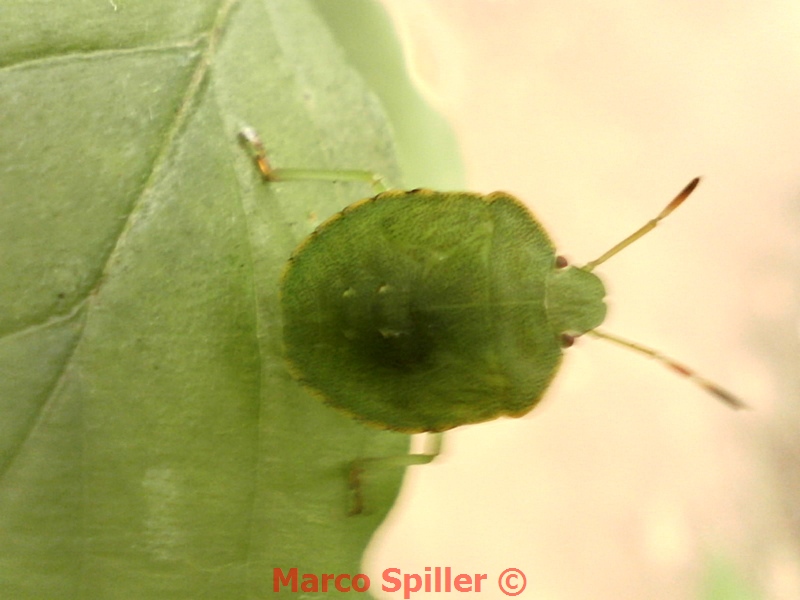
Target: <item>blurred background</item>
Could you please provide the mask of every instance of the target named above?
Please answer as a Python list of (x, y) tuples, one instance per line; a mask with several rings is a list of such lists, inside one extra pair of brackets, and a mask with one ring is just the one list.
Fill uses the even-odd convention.
[[(459, 139), (470, 189), (485, 192), (501, 189), (521, 197), (550, 231), (561, 252), (579, 265), (595, 258), (652, 217), (696, 174), (705, 178), (690, 200), (655, 231), (597, 269), (609, 289), (607, 330), (663, 350), (745, 398), (753, 410), (736, 412), (654, 362), (599, 340), (583, 339), (572, 348), (544, 403), (526, 417), (460, 428), (445, 436), (445, 454), (431, 466), (411, 468), (399, 503), (371, 545), (364, 568), (375, 583), (388, 566), (421, 574), (426, 566), (451, 566), (455, 572), (488, 573), (491, 586), (479, 598), (504, 598), (493, 583), (502, 570), (515, 566), (528, 576), (521, 599), (800, 599), (800, 148), (800, 2), (773, 0), (758, 2), (663, 0), (546, 3), (527, 0), (382, 0), (402, 36), (409, 68), (425, 95), (451, 122)], [(385, 599), (403, 595), (382, 593), (374, 582), (372, 592)]]

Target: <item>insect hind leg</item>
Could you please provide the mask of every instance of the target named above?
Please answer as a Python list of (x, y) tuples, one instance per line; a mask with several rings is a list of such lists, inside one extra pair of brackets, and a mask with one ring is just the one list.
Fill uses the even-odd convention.
[(349, 514), (352, 516), (364, 513), (365, 508), (364, 487), (364, 475), (373, 469), (402, 468), (430, 463), (441, 453), (444, 433), (427, 433), (425, 440), (424, 452), (393, 456), (362, 458), (356, 459), (350, 463), (348, 475), (348, 486), (352, 494), (352, 504)]

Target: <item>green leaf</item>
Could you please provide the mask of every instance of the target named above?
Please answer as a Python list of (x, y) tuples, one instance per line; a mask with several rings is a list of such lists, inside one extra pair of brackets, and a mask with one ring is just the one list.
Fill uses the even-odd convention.
[(718, 555), (713, 555), (706, 561), (701, 590), (697, 596), (703, 600), (758, 600), (764, 597), (747, 579), (741, 569), (737, 569), (736, 565), (724, 556)]
[(323, 219), (371, 190), (362, 184), (299, 183), (265, 184), (235, 136), (244, 124), (258, 129), (276, 166), (373, 169), (399, 184), (390, 132), (381, 109), (305, 0), (72, 1), (68, 3), (7, 0), (0, 11), (0, 452), (0, 598), (210, 598), (297, 597), (292, 592), (272, 595), (273, 567), (312, 573), (356, 573), (367, 541), (394, 501), (403, 471), (393, 469), (368, 485), (366, 515), (348, 516), (347, 464), (357, 457), (405, 454), (408, 436), (371, 430), (318, 402), (289, 377), (282, 358), (278, 288), (282, 268), (293, 247)]
[(392, 123), (398, 150), (398, 158), (408, 188), (424, 187), (443, 190), (464, 189), (465, 176), (457, 139), (448, 121), (423, 100), (409, 77), (401, 47), (398, 43), (392, 24), (382, 7), (372, 0), (348, 0), (344, 2), (332, 2), (328, 0), (313, 0), (313, 5), (325, 19), (332, 32), (345, 51), (348, 59), (365, 78), (371, 89), (378, 94)]

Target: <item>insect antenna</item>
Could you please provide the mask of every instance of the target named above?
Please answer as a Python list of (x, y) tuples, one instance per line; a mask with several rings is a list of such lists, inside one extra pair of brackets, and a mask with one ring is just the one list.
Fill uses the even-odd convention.
[(592, 271), (595, 267), (609, 259), (656, 227), (660, 221), (664, 219), (686, 200), (686, 199), (694, 190), (700, 182), (700, 178), (696, 177), (688, 184), (683, 189), (659, 214), (658, 216), (648, 222), (595, 260), (591, 261), (582, 267), (585, 271)]
[(664, 366), (677, 373), (687, 378), (734, 409), (742, 409), (749, 408), (747, 404), (733, 394), (680, 363), (656, 350), (640, 344), (597, 329), (586, 332), (598, 338), (601, 338), (644, 355), (657, 361)]

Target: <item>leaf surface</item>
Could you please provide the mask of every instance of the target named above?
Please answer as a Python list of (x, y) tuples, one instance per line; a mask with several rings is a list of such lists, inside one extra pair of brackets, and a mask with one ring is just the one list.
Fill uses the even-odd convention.
[(408, 437), (369, 429), (313, 399), (288, 375), (282, 357), (278, 289), (283, 265), (294, 246), (324, 218), (371, 191), (361, 184), (293, 183), (264, 185), (236, 135), (244, 124), (258, 129), (275, 165), (374, 169), (397, 181), (392, 140), (383, 112), (306, 2), (297, 0), (88, 1), (61, 2), (10, 0), (0, 10), (0, 506), (0, 596), (6, 598), (225, 598), (298, 597), (293, 592), (272, 595), (273, 568), (298, 568), (301, 573), (356, 573), (364, 546), (395, 498), (403, 471), (393, 470), (370, 485), (368, 514), (348, 517), (347, 463), (357, 457), (406, 453)]

